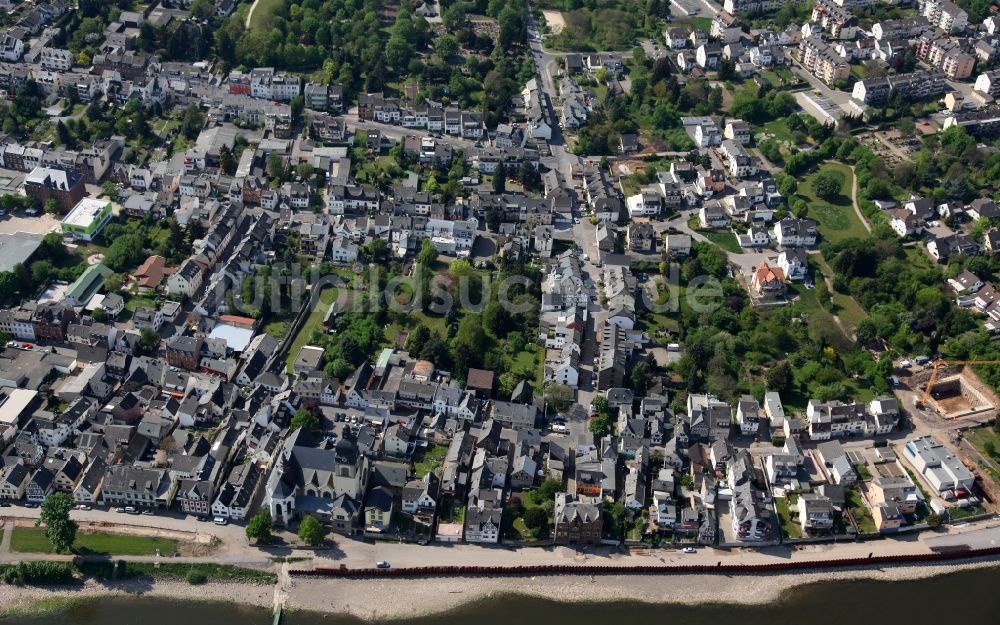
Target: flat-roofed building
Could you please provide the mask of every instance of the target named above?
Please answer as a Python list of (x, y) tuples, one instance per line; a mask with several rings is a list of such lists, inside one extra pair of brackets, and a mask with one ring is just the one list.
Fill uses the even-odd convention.
[(64, 233), (86, 241), (92, 241), (112, 218), (111, 202), (107, 200), (88, 197), (80, 200), (63, 220), (61, 226)]

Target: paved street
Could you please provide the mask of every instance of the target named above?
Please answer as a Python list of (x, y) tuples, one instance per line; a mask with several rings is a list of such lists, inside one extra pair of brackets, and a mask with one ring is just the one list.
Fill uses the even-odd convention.
[(549, 97), (552, 134), (550, 142), (551, 163), (545, 163), (560, 172), (567, 183), (572, 180), (572, 168), (574, 164), (579, 162), (579, 158), (566, 150), (565, 142), (560, 129), (554, 107), (558, 96), (558, 91), (555, 84), (556, 74), (559, 70), (557, 62), (558, 54), (546, 51), (542, 45), (536, 22), (533, 17), (529, 17), (528, 26), (528, 44), (535, 62), (538, 76), (541, 82), (541, 88)]
[[(802, 560), (824, 560), (875, 555), (893, 555), (930, 552), (935, 549), (964, 546), (975, 549), (1000, 545), (1000, 521), (993, 519), (973, 524), (946, 527), (937, 532), (901, 535), (871, 542), (842, 542), (827, 544), (724, 550), (701, 548), (694, 554), (684, 554), (674, 549), (574, 548), (564, 547), (514, 549), (505, 547), (434, 543), (428, 546), (388, 542), (378, 542), (335, 536), (332, 548), (315, 552), (277, 547), (261, 550), (247, 545), (242, 526), (233, 524), (221, 527), (178, 515), (157, 515), (153, 517), (126, 517), (121, 513), (102, 510), (74, 511), (71, 516), (85, 527), (88, 522), (102, 523), (109, 530), (112, 524), (129, 526), (132, 521), (143, 526), (205, 534), (218, 538), (218, 550), (212, 557), (188, 558), (126, 557), (122, 559), (141, 561), (209, 561), (258, 567), (270, 564), (269, 555), (315, 555), (315, 566), (337, 566), (343, 564), (353, 568), (369, 567), (379, 560), (389, 561), (393, 567), (484, 565), (507, 566), (568, 563), (617, 565), (663, 563), (705, 564), (726, 563), (760, 563)], [(40, 510), (20, 507), (2, 509), (6, 539), (0, 546), (0, 562), (22, 559), (54, 558), (47, 555), (14, 554), (9, 551), (9, 536), (13, 518), (36, 518)]]

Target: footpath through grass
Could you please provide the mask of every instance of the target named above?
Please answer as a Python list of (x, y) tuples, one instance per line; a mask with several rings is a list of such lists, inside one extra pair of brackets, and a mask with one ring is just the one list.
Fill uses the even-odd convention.
[[(178, 544), (176, 540), (166, 538), (92, 532), (87, 533), (79, 532), (73, 547), (75, 552), (82, 555), (101, 554), (115, 555), (146, 556), (156, 555), (157, 549), (162, 556), (172, 556), (176, 554)], [(54, 553), (50, 541), (45, 537), (42, 528), (14, 528), (11, 538), (11, 551), (21, 553), (38, 553), (49, 554)]]
[(248, 26), (250, 30), (267, 30), (270, 26), (275, 13), (281, 6), (284, 0), (257, 0), (253, 5), (253, 11), (250, 17)]
[[(854, 298), (848, 294), (840, 293), (831, 289), (831, 298), (834, 308), (833, 313), (837, 315), (846, 326), (848, 326), (847, 330), (852, 334), (859, 323), (868, 316)], [(818, 264), (823, 274), (829, 277), (832, 281), (835, 274), (833, 270), (821, 255), (813, 255), (812, 257)]]

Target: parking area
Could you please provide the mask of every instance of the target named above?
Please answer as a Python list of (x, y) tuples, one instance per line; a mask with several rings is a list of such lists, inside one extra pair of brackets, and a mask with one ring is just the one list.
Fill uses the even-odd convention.
[(42, 213), (36, 216), (31, 216), (25, 215), (22, 211), (15, 214), (9, 214), (0, 218), (0, 234), (15, 234), (19, 232), (23, 232), (43, 235), (49, 232), (59, 231), (59, 222), (58, 218), (50, 214)]

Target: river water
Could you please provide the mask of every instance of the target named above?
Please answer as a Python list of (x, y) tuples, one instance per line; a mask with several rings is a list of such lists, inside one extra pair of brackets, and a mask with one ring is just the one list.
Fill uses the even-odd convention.
[[(780, 602), (764, 606), (705, 605), (701, 606), (657, 605), (624, 602), (585, 604), (566, 604), (542, 599), (511, 597), (490, 599), (443, 614), (402, 621), (407, 625), (454, 625), (462, 622), (480, 625), (606, 625), (649, 622), (683, 625), (782, 625), (801, 622), (810, 625), (838, 625), (867, 622), (912, 625), (941, 625), (948, 622), (969, 625), (991, 625), (1000, 623), (1000, 568), (966, 571), (922, 580), (891, 582), (839, 580), (837, 572), (830, 573), (830, 581), (794, 589)], [(0, 619), (0, 625), (237, 625), (269, 625), (273, 619), (268, 610), (226, 604), (187, 602), (149, 598), (116, 598), (78, 604), (65, 612), (36, 617)], [(291, 612), (282, 621), (288, 625), (358, 625), (361, 621), (338, 615)], [(755, 578), (748, 576), (745, 583), (752, 586)]]

